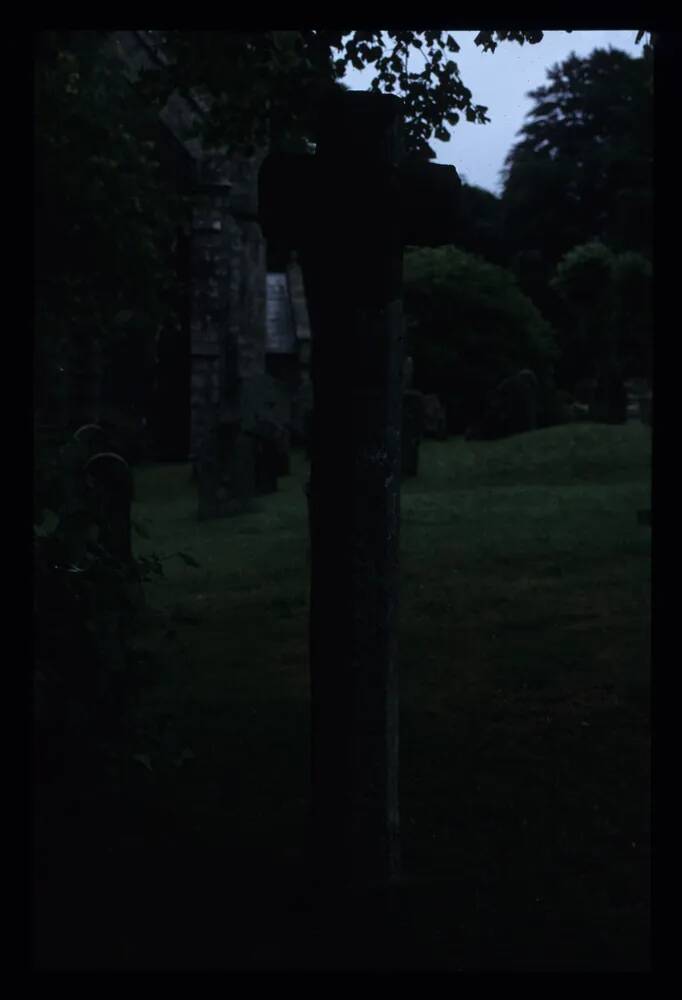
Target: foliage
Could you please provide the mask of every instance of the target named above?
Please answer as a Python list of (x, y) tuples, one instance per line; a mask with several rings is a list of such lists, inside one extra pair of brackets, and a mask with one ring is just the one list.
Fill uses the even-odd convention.
[[(76, 438), (59, 447), (36, 437), (36, 475), (34, 485), (33, 543), (35, 660), (34, 681), (39, 774), (48, 775), (70, 745), (82, 753), (93, 752), (92, 740), (99, 740), (111, 725), (117, 724), (148, 678), (134, 641), (137, 621), (143, 602), (141, 583), (163, 575), (163, 562), (173, 556), (160, 556), (153, 550), (127, 564), (107, 550), (100, 537), (95, 507), (84, 467), (89, 452)], [(187, 565), (197, 567), (196, 560), (182, 551), (176, 554)], [(138, 533), (147, 536), (142, 526), (133, 524)]]
[(503, 228), (502, 206), (501, 199), (492, 193), (478, 186), (462, 183), (460, 190), (457, 246), (464, 251), (478, 255), (493, 263), (501, 265), (506, 264), (508, 255)]
[(633, 58), (620, 51), (598, 49), (585, 59), (573, 55), (548, 71), (548, 84), (530, 93), (534, 103), (517, 143), (507, 157), (502, 198), (503, 233), (509, 262), (522, 288), (554, 326), (567, 350), (557, 373), (563, 385), (568, 388), (585, 372), (585, 364), (596, 351), (586, 342), (587, 329), (577, 329), (574, 316), (567, 314), (564, 300), (550, 280), (561, 257), (575, 247), (599, 241), (617, 253), (634, 252), (650, 258), (652, 241), (652, 129), (653, 103), (651, 46), (645, 46), (641, 58)]
[[(370, 89), (402, 96), (405, 107), (407, 149), (420, 156), (433, 157), (429, 139), (447, 140), (460, 118), (481, 123), (488, 121), (487, 108), (474, 103), (472, 94), (462, 81), (454, 57), (460, 47), (453, 35), (446, 31), (315, 29), (299, 31), (232, 32), (228, 31), (146, 31), (148, 42), (169, 57), (164, 66), (146, 75), (145, 86), (159, 104), (175, 89), (211, 102), (207, 131), (208, 140), (231, 146), (258, 146), (264, 143), (283, 144), (300, 135), (310, 136), (321, 100), (350, 68), (374, 67), (375, 74)], [(481, 31), (474, 42), (492, 52), (500, 41), (535, 44), (543, 38), (540, 31)], [(420, 63), (419, 70), (411, 67), (416, 57)]]
[[(157, 336), (160, 326), (171, 321), (174, 281), (172, 250), (183, 208), (160, 171), (157, 112), (143, 101), (124, 75), (122, 62), (112, 50), (106, 31), (43, 31), (38, 37), (34, 66), (35, 82), (36, 366), (36, 405), (44, 414), (68, 413), (69, 377), (98, 351), (105, 382), (120, 358), (125, 356), (128, 379), (139, 369), (148, 382)], [(135, 353), (136, 364), (131, 372), (130, 353)]]
[(636, 59), (620, 51), (597, 49), (586, 59), (573, 55), (548, 71), (548, 85), (529, 93), (535, 103), (521, 132), (521, 138), (507, 156), (503, 200), (507, 226), (519, 250), (540, 250), (550, 266), (571, 247), (597, 237), (618, 250), (628, 249), (651, 254), (653, 102), (650, 53)]
[(415, 385), (424, 391), (439, 393), (447, 405), (449, 429), (458, 432), (477, 417), (486, 394), (504, 377), (522, 368), (532, 368), (539, 376), (549, 374), (556, 351), (552, 330), (520, 290), (511, 274), (503, 269), (452, 247), (435, 249), (411, 249), (405, 255), (405, 309), (414, 360)]
[(652, 118), (651, 49), (647, 46), (638, 60), (616, 50), (596, 50), (588, 58), (571, 57), (548, 72), (548, 85), (530, 93), (535, 103), (521, 132), (522, 137), (507, 157), (502, 200), (505, 232), (513, 266), (523, 289), (555, 325), (562, 326), (563, 307), (549, 283), (550, 274), (562, 255), (575, 246), (597, 239), (620, 251), (631, 250), (650, 256), (652, 240)]
[(603, 244), (598, 241), (594, 241), (575, 248), (563, 257), (556, 269), (556, 275), (551, 285), (567, 300), (583, 308), (593, 308), (604, 300), (612, 281), (614, 262), (613, 253)]
[(652, 269), (650, 262), (640, 254), (632, 252), (617, 254), (600, 242), (594, 241), (571, 249), (560, 261), (550, 283), (568, 307), (569, 321), (560, 335), (565, 367), (575, 376), (598, 370), (609, 360), (625, 377), (650, 374), (652, 327), (651, 295)]

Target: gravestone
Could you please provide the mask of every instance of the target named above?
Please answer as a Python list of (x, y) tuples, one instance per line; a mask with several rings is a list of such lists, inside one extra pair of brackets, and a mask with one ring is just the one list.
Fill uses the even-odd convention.
[(309, 379), (302, 381), (294, 403), (292, 418), (292, 444), (303, 447), (307, 458), (310, 458), (310, 447), (313, 406), (313, 399), (312, 384)]
[(652, 394), (641, 396), (639, 402), (639, 410), (641, 422), (651, 427), (653, 423), (653, 399)]
[(627, 417), (627, 390), (622, 378), (614, 366), (607, 365), (597, 380), (594, 398), (590, 406), (590, 418), (597, 422), (616, 424), (626, 423)]
[(87, 424), (82, 426), (74, 433), (74, 437), (78, 442), (82, 444), (87, 451), (89, 457), (98, 453), (111, 451), (111, 445), (109, 436), (100, 425), (94, 424)]
[(438, 395), (434, 394), (425, 394), (423, 398), (424, 414), (424, 436), (438, 440), (445, 440), (447, 437), (447, 422), (445, 409)]
[(270, 154), (260, 172), (260, 211), (265, 236), (274, 240), (287, 239), (299, 251), (312, 330), (312, 377), (315, 400), (310, 491), (311, 545), (310, 653), (312, 708), (312, 858), (315, 883), (325, 886), (390, 882), (399, 872), (398, 759), (398, 699), (396, 649), (403, 336), (401, 294), (403, 245), (436, 245), (452, 241), (458, 179), (454, 168), (403, 160), (400, 138), (401, 102), (394, 96), (346, 91), (330, 100), (320, 120), (315, 156)]
[(273, 492), (277, 487), (276, 479), (280, 476), (288, 475), (290, 471), (291, 424), (292, 404), (289, 389), (277, 379), (267, 374), (262, 374), (243, 380), (239, 394), (239, 408), (242, 430), (253, 437), (256, 459), (256, 492)]
[(264, 495), (276, 492), (278, 476), (289, 474), (288, 455), (285, 441), (282, 437), (282, 430), (270, 421), (260, 421), (255, 426), (250, 435), (253, 442), (254, 466), (254, 487), (256, 495)]
[(583, 406), (591, 406), (594, 402), (597, 385), (597, 379), (592, 377), (586, 377), (577, 381), (575, 385), (573, 394), (576, 402)]
[(419, 447), (421, 442), (423, 430), (423, 416), (424, 406), (422, 393), (414, 390), (407, 390), (403, 394), (402, 445), (402, 477), (412, 477), (418, 474)]
[(526, 368), (501, 381), (486, 397), (482, 417), (479, 423), (467, 431), (466, 438), (473, 440), (492, 440), (537, 429), (538, 381), (534, 373)]
[(195, 462), (198, 493), (198, 520), (225, 517), (246, 512), (251, 508), (251, 502), (255, 492), (255, 459), (253, 438), (242, 430), (239, 420), (224, 417), (215, 421), (204, 439), (201, 453)]
[(99, 530), (99, 540), (103, 547), (114, 557), (124, 563), (132, 563), (131, 530), (131, 509), (133, 494), (133, 485), (131, 471), (126, 461), (119, 455), (112, 452), (100, 452), (90, 457), (85, 464), (84, 470), (91, 485), (91, 496), (93, 503), (93, 510)]

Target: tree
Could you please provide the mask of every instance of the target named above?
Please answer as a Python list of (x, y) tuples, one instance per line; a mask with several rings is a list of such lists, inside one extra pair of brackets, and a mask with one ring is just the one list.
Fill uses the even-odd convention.
[(503, 265), (507, 263), (508, 253), (503, 230), (502, 206), (501, 199), (492, 193), (477, 186), (462, 183), (460, 193), (458, 233), (457, 244), (459, 248), (467, 252), (479, 255), (492, 263)]
[(564, 380), (571, 383), (583, 376), (612, 372), (620, 378), (649, 376), (652, 333), (651, 290), (652, 268), (645, 256), (629, 251), (618, 255), (597, 240), (571, 249), (560, 261), (550, 284), (568, 308), (568, 321), (560, 337)]
[(405, 256), (405, 312), (414, 365), (415, 386), (425, 392), (439, 393), (446, 404), (450, 432), (460, 433), (479, 416), (487, 393), (505, 377), (523, 368), (533, 368), (539, 376), (548, 378), (557, 353), (552, 329), (524, 294), (508, 271), (452, 247), (436, 249), (410, 249)]
[(569, 248), (596, 238), (619, 250), (633, 250), (650, 256), (652, 219), (652, 98), (650, 49), (638, 60), (620, 51), (596, 49), (587, 59), (573, 55), (548, 72), (549, 84), (530, 93), (535, 103), (522, 130), (522, 137), (507, 156), (503, 197), (505, 227), (517, 253), (540, 252), (549, 271)]
[(172, 321), (174, 290), (173, 252), (177, 229), (182, 217), (182, 204), (160, 167), (158, 116), (129, 83), (104, 31), (47, 31), (39, 35), (35, 55), (35, 145), (36, 307), (35, 368), (36, 406), (46, 417), (66, 402), (69, 374), (99, 352), (104, 382), (123, 356), (128, 388), (136, 370), (145, 372), (142, 381), (149, 376), (156, 336), (162, 324)]
[[(434, 157), (428, 141), (433, 137), (445, 141), (462, 116), (472, 122), (488, 122), (487, 107), (473, 103), (473, 96), (462, 80), (454, 58), (460, 47), (450, 31), (317, 29), (298, 31), (233, 32), (223, 31), (148, 31), (149, 40), (168, 56), (165, 68), (146, 75), (147, 94), (160, 104), (175, 89), (210, 99), (211, 109), (207, 126), (208, 138), (233, 146), (257, 146), (266, 142), (283, 145), (302, 133), (310, 135), (321, 100), (351, 65), (357, 69), (373, 66), (376, 74), (371, 85), (373, 90), (398, 94), (404, 99), (406, 148), (418, 156)], [(541, 31), (480, 31), (474, 43), (492, 52), (501, 41), (536, 44), (544, 37)]]
[(574, 55), (548, 72), (548, 85), (530, 93), (535, 103), (522, 130), (522, 136), (507, 158), (502, 202), (503, 230), (511, 266), (523, 290), (558, 331), (567, 351), (558, 372), (563, 385), (572, 386), (579, 362), (575, 324), (550, 279), (561, 257), (573, 248), (597, 240), (619, 253), (629, 251), (650, 257), (652, 240), (652, 100), (651, 49), (649, 45), (638, 60), (616, 50), (596, 50), (583, 60)]

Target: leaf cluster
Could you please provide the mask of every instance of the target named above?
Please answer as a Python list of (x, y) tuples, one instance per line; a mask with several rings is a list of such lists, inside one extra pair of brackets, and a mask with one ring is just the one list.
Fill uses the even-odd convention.
[[(445, 142), (462, 116), (471, 122), (488, 122), (487, 108), (473, 102), (473, 95), (461, 79), (455, 58), (461, 46), (449, 31), (318, 29), (282, 32), (176, 31), (146, 33), (169, 58), (151, 77), (159, 102), (175, 90), (204, 101), (208, 112), (207, 136), (210, 141), (229, 146), (252, 148), (267, 143), (279, 145), (294, 138), (313, 138), (317, 114), (323, 98), (338, 85), (349, 69), (373, 68), (372, 90), (401, 96), (404, 102), (406, 148), (412, 154), (429, 158), (434, 155), (429, 143), (434, 138)], [(500, 40), (534, 44), (542, 39), (542, 31), (504, 31), (479, 33), (475, 43), (492, 52)]]
[(600, 364), (607, 357), (628, 375), (639, 376), (649, 373), (653, 331), (652, 300), (653, 269), (649, 260), (642, 255), (631, 251), (618, 254), (597, 240), (573, 248), (559, 262), (550, 283), (565, 304), (571, 321), (562, 334), (563, 351), (581, 355), (583, 365)]
[(560, 256), (576, 245), (597, 238), (617, 249), (651, 253), (653, 134), (653, 112), (650, 56), (635, 58), (616, 50), (597, 49), (587, 58), (572, 56), (548, 70), (548, 84), (529, 93), (534, 103), (521, 132), (521, 137), (510, 152), (505, 163), (503, 200), (506, 228), (519, 249), (541, 249), (550, 267), (554, 267)]
[(34, 60), (35, 104), (35, 236), (36, 376), (37, 404), (49, 411), (68, 390), (65, 375), (80, 363), (84, 345), (100, 344), (106, 373), (109, 352), (136, 343), (140, 359), (153, 354), (155, 338), (161, 325), (172, 321), (175, 286), (172, 254), (177, 231), (185, 216), (184, 207), (161, 168), (158, 113), (132, 87), (105, 31), (47, 31), (40, 34)]
[(415, 385), (424, 391), (439, 393), (448, 402), (448, 418), (451, 431), (460, 432), (478, 412), (487, 393), (503, 378), (522, 368), (532, 368), (538, 373), (549, 370), (557, 354), (553, 331), (527, 297), (523, 295), (511, 274), (506, 270), (452, 247), (411, 250), (405, 256), (405, 310), (412, 354), (414, 358)]

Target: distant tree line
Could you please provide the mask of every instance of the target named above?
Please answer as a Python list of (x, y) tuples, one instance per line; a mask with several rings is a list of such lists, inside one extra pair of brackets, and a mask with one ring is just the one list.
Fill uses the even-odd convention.
[[(501, 198), (474, 186), (463, 184), (461, 230), (457, 254), (422, 252), (406, 266), (406, 304), (413, 331), (416, 381), (426, 391), (443, 391), (444, 371), (451, 372), (450, 394), (454, 411), (479, 391), (473, 388), (509, 365), (521, 344), (525, 344), (525, 363), (552, 371), (552, 383), (570, 392), (578, 380), (610, 372), (620, 379), (651, 376), (652, 333), (653, 99), (651, 51), (648, 47), (638, 59), (616, 50), (595, 50), (588, 58), (571, 57), (548, 71), (548, 84), (532, 92), (533, 104), (519, 140), (507, 156)], [(489, 334), (471, 338), (471, 295), (478, 296), (480, 325), (490, 328), (489, 301), (495, 301), (500, 314), (495, 364), (491, 364)], [(520, 301), (527, 297), (525, 335), (519, 339)], [(422, 294), (427, 269), (434, 292), (428, 304)], [(433, 316), (447, 288), (448, 303), (438, 320)], [(480, 376), (471, 381), (469, 369), (474, 360)], [(494, 294), (482, 291), (485, 283), (496, 286)], [(510, 280), (516, 289), (516, 300), (509, 295)], [(539, 321), (544, 323), (544, 335), (538, 340)], [(461, 401), (455, 406), (456, 383)]]

